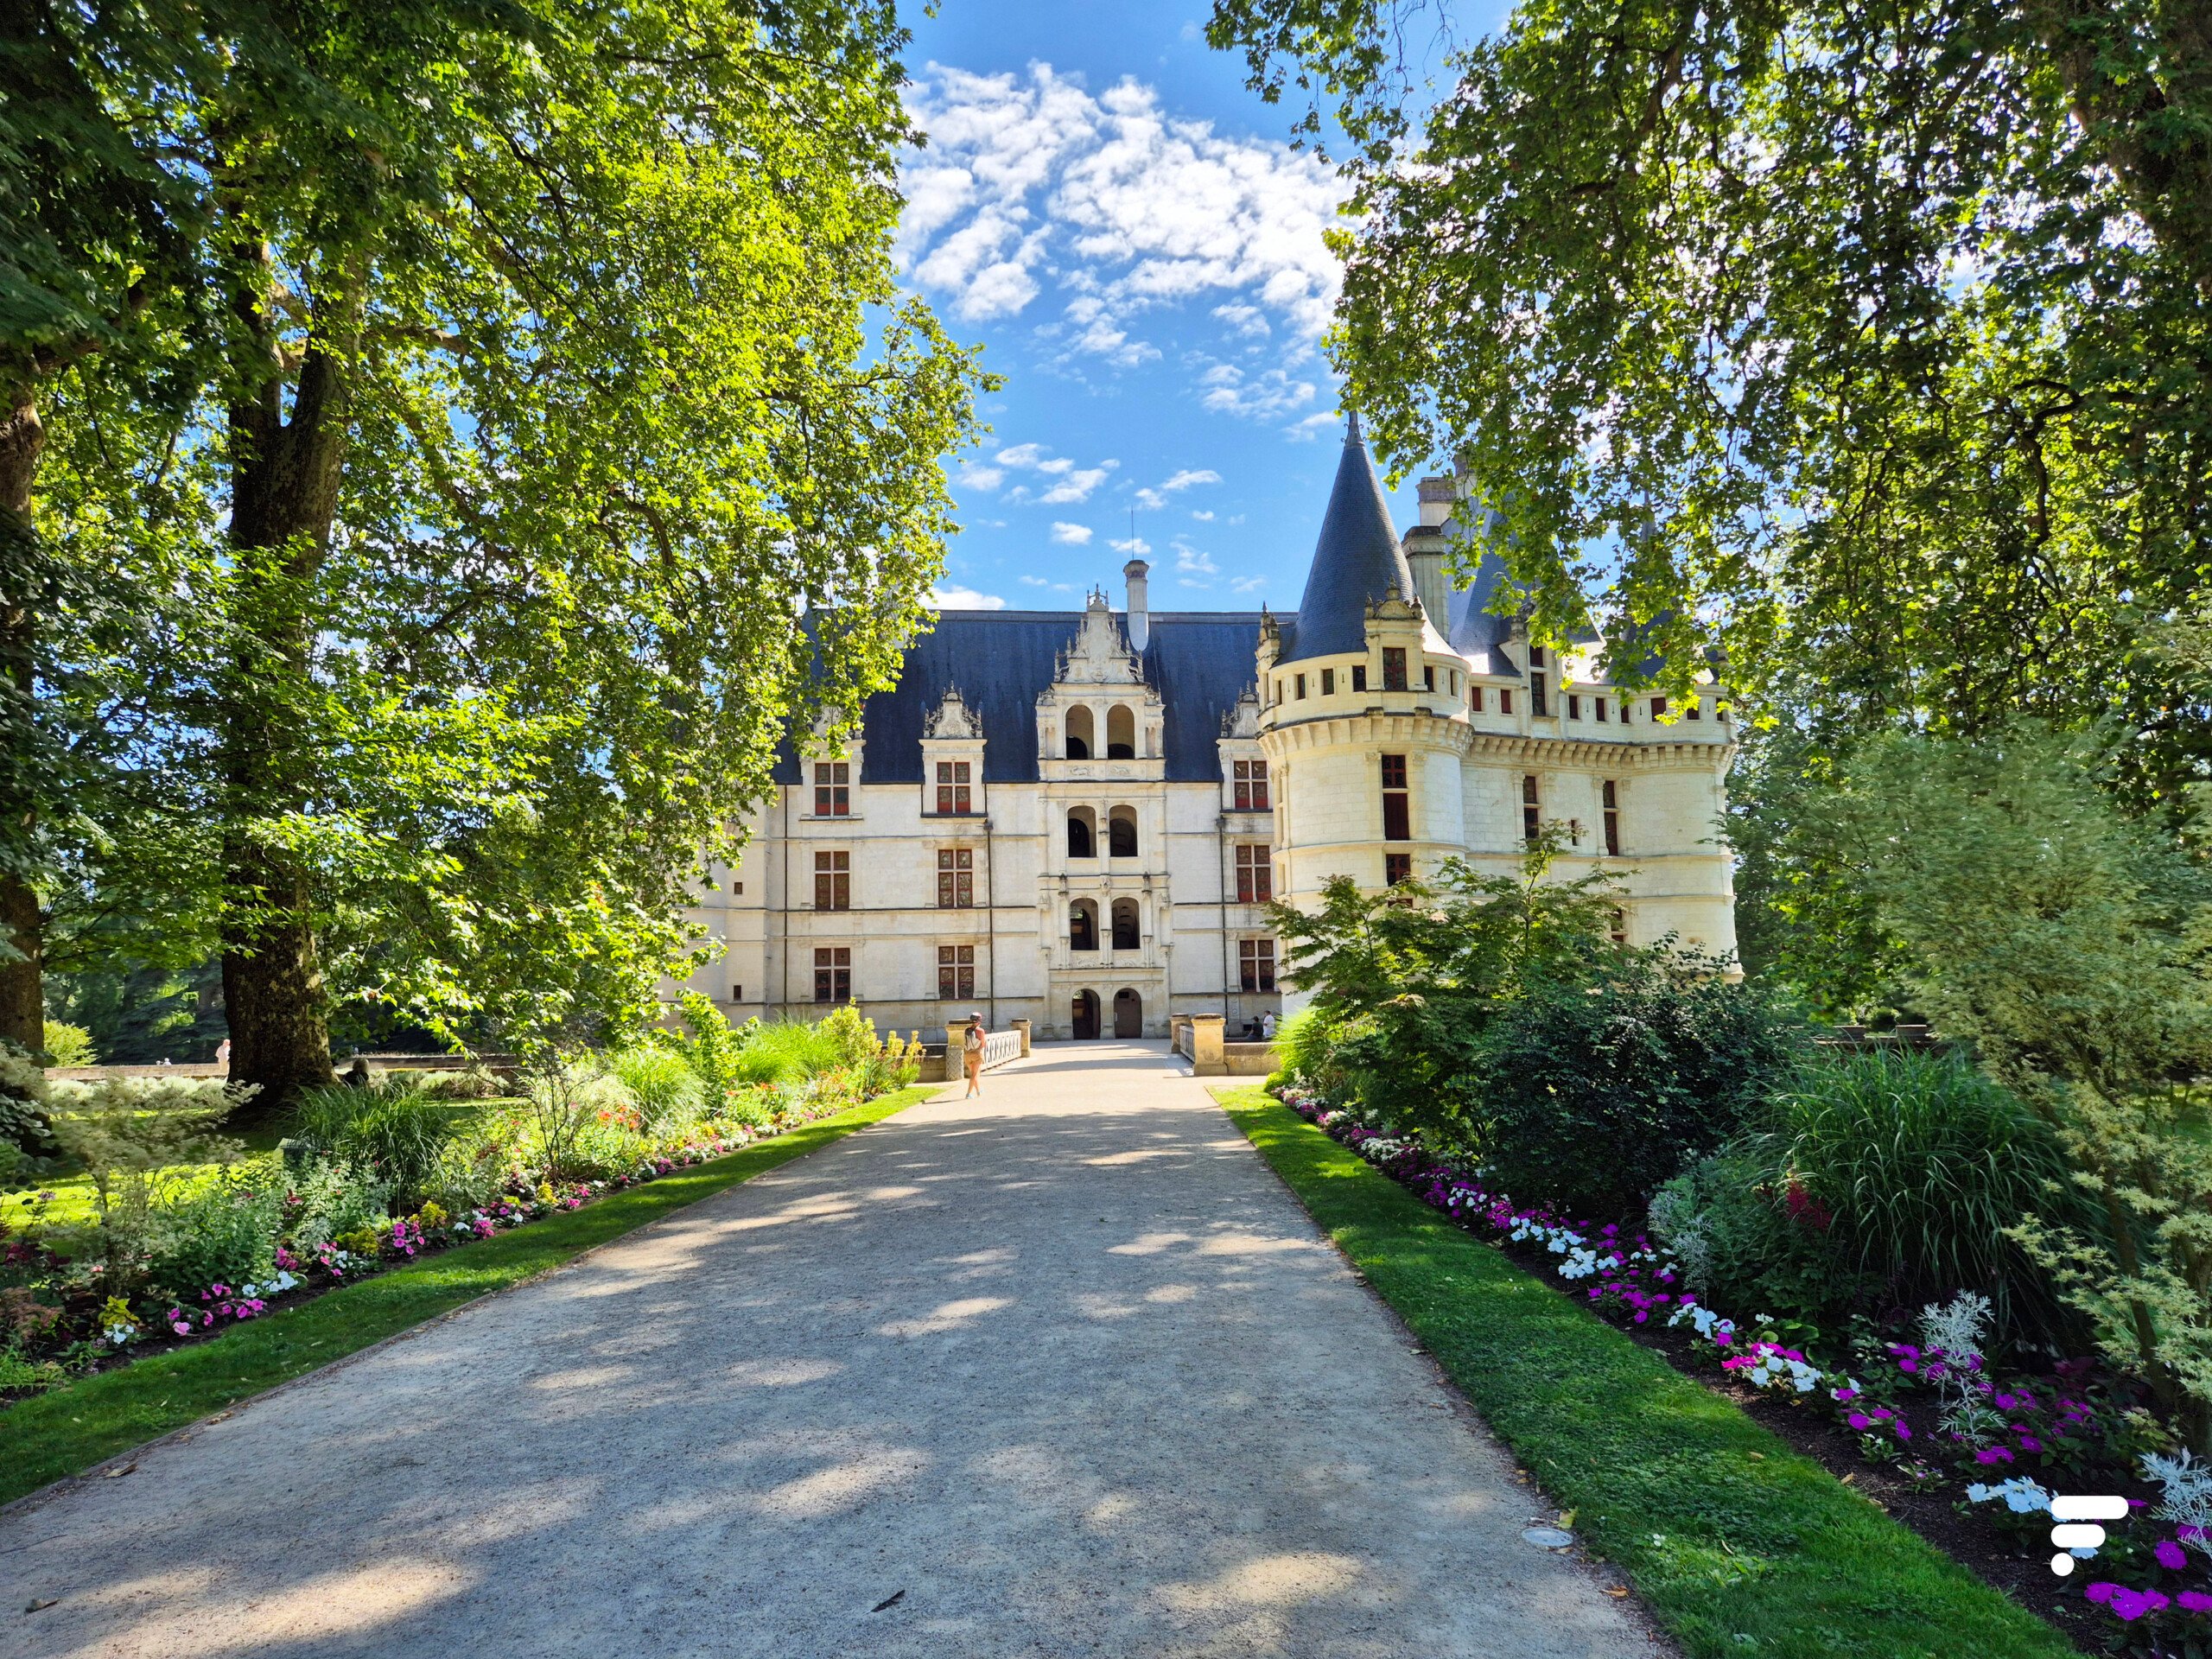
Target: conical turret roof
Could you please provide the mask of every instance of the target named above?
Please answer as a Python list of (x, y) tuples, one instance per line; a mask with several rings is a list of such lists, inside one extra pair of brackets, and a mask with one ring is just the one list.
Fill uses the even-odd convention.
[(1366, 650), (1365, 613), (1369, 604), (1384, 599), (1394, 586), (1402, 599), (1415, 596), (1413, 575), (1392, 523), (1387, 498), (1362, 437), (1356, 413), (1348, 423), (1344, 444), (1285, 661), (1357, 653)]

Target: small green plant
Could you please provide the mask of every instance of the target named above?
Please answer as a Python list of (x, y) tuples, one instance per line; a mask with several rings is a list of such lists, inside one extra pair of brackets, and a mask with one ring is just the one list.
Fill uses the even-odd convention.
[(795, 1021), (747, 1025), (745, 1044), (737, 1059), (738, 1077), (746, 1084), (801, 1082), (839, 1063), (840, 1052), (835, 1040), (824, 1037), (822, 1027)]
[(457, 1130), (449, 1109), (425, 1095), (413, 1078), (395, 1073), (365, 1089), (339, 1087), (306, 1090), (296, 1119), (296, 1134), (323, 1154), (370, 1171), (388, 1186), (391, 1201), (407, 1211), (435, 1188), (446, 1148)]
[(301, 1251), (311, 1251), (344, 1234), (371, 1226), (387, 1212), (390, 1195), (388, 1185), (341, 1160), (320, 1160), (294, 1178), (289, 1188), (281, 1227)]
[(2067, 1336), (2046, 1281), (2005, 1233), (2037, 1212), (2074, 1213), (2067, 1158), (2050, 1127), (2017, 1096), (1958, 1058), (1874, 1049), (1837, 1062), (1808, 1064), (1772, 1100), (1768, 1125), (1738, 1145), (1784, 1216), (1823, 1234), (1838, 1278), (1857, 1279), (1897, 1309), (1915, 1309), (1972, 1291), (1990, 1297), (1999, 1330), (2012, 1335)]
[(54, 1136), (65, 1154), (82, 1164), (93, 1187), (96, 1217), (95, 1251), (109, 1285), (126, 1292), (143, 1281), (156, 1205), (187, 1166), (235, 1160), (241, 1148), (214, 1133), (214, 1126), (245, 1099), (250, 1090), (230, 1090), (181, 1081), (108, 1079), (92, 1084), (56, 1084), (49, 1092)]
[(35, 1392), (52, 1388), (67, 1380), (65, 1368), (54, 1361), (34, 1359), (23, 1351), (19, 1343), (10, 1342), (0, 1346), (0, 1392)]
[(264, 1281), (275, 1273), (274, 1252), (283, 1217), (283, 1192), (249, 1180), (220, 1179), (163, 1207), (156, 1217), (149, 1276), (153, 1282), (181, 1298), (194, 1295), (217, 1282), (236, 1286)]
[(621, 1050), (608, 1058), (608, 1070), (627, 1091), (645, 1129), (654, 1134), (675, 1134), (687, 1128), (697, 1118), (703, 1104), (703, 1091), (700, 1078), (682, 1055), (661, 1045), (642, 1045)]
[(442, 1101), (471, 1101), (493, 1098), (503, 1092), (504, 1087), (497, 1075), (480, 1063), (473, 1063), (462, 1070), (429, 1071), (421, 1075), (419, 1090), (426, 1098)]
[(755, 1022), (749, 1022), (741, 1033), (732, 1028), (727, 1017), (708, 997), (694, 990), (685, 990), (678, 1000), (686, 1030), (664, 1030), (655, 1033), (655, 1040), (668, 1046), (687, 1065), (701, 1084), (705, 1109), (711, 1114), (719, 1111), (731, 1090), (741, 1083), (738, 1059)]
[(863, 1066), (878, 1055), (880, 1046), (873, 1026), (856, 1006), (848, 1003), (835, 1009), (817, 1027), (821, 1039), (834, 1056), (829, 1064), (850, 1067)]

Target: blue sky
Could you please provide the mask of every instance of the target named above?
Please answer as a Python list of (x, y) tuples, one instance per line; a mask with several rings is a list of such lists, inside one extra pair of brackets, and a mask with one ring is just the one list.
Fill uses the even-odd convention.
[[(954, 470), (963, 531), (950, 543), (943, 604), (1071, 608), (1091, 584), (1118, 596), (1130, 543), (1152, 563), (1154, 609), (1295, 608), (1342, 438), (1334, 377), (1319, 347), (1338, 278), (1321, 238), (1342, 193), (1329, 171), (1283, 141), (1292, 117), (1245, 89), (1242, 59), (1205, 47), (1205, 6), (1093, 0), (946, 0), (937, 17), (913, 16), (909, 104), (931, 141), (908, 162), (901, 255), (906, 279), (1007, 383), (984, 407), (992, 430), (981, 452)], [(1394, 498), (1402, 526), (1415, 516), (1410, 480)]]

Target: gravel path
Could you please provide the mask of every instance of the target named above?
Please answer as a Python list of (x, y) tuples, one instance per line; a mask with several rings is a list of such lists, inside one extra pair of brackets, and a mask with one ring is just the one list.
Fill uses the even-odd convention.
[(1662, 1651), (1586, 1569), (1522, 1541), (1538, 1502), (1195, 1081), (1156, 1044), (1050, 1047), (987, 1078), (983, 1100), (922, 1105), (615, 1243), (561, 1271), (294, 1384), (141, 1453), (129, 1478), (70, 1482), (0, 1513), (0, 1654), (159, 1656), (1313, 1656), (1314, 1659), (1614, 1659)]

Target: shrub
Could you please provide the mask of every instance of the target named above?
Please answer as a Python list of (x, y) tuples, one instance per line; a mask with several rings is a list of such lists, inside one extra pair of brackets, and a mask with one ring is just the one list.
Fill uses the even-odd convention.
[(426, 1098), (444, 1101), (472, 1101), (495, 1097), (504, 1092), (504, 1085), (495, 1073), (481, 1064), (473, 1063), (464, 1070), (438, 1071), (421, 1074), (419, 1090)]
[(56, 1068), (91, 1066), (99, 1064), (90, 1033), (82, 1027), (47, 1018), (43, 1022), (42, 1045), (47, 1055), (47, 1065)]
[(1342, 1021), (1333, 1018), (1320, 1004), (1312, 1004), (1287, 1016), (1278, 1024), (1274, 1042), (1283, 1072), (1300, 1084), (1331, 1100), (1341, 1099), (1347, 1080), (1333, 1052), (1344, 1033)]
[(372, 1228), (390, 1211), (390, 1188), (375, 1176), (341, 1160), (319, 1160), (295, 1176), (285, 1196), (282, 1233), (303, 1251), (311, 1251), (345, 1235)]
[(706, 1111), (711, 1116), (720, 1111), (729, 1093), (741, 1084), (738, 1059), (756, 1022), (748, 1021), (743, 1032), (734, 1031), (723, 1014), (709, 999), (696, 991), (686, 989), (678, 1001), (687, 1030), (655, 1032), (653, 1039), (674, 1050), (700, 1081)]
[(763, 1024), (748, 1022), (744, 1047), (737, 1057), (736, 1070), (740, 1082), (748, 1084), (800, 1082), (838, 1063), (839, 1051), (834, 1039), (824, 1037), (822, 1027), (798, 1021), (784, 1020)]
[(1580, 1216), (1613, 1217), (1632, 1213), (1656, 1188), (1743, 1129), (1768, 1089), (1790, 1071), (1802, 1028), (1769, 991), (1719, 976), (1717, 964), (1692, 954), (1620, 955), (1596, 978), (1548, 976), (1533, 980), (1493, 1018), (1477, 1042), (1471, 1071), (1455, 1081), (1477, 1153), (1519, 1202), (1546, 1204)]
[(1757, 1181), (1791, 1213), (1822, 1234), (1839, 1279), (1854, 1280), (1885, 1301), (1881, 1312), (1908, 1311), (1972, 1290), (1990, 1297), (2001, 1330), (2021, 1335), (2064, 1335), (2046, 1281), (2005, 1234), (2034, 1212), (2072, 1212), (2066, 1158), (2050, 1126), (2017, 1096), (1959, 1058), (1878, 1049), (1834, 1064), (1810, 1064), (1775, 1096), (1767, 1128), (1740, 1143)]
[(323, 1155), (340, 1158), (374, 1174), (390, 1188), (390, 1198), (405, 1213), (434, 1189), (446, 1147), (456, 1132), (453, 1118), (443, 1105), (428, 1097), (411, 1077), (388, 1076), (366, 1089), (339, 1087), (305, 1090), (296, 1119), (296, 1132)]
[(226, 1090), (217, 1081), (106, 1079), (92, 1084), (56, 1083), (48, 1090), (54, 1135), (64, 1153), (81, 1164), (92, 1183), (98, 1220), (95, 1247), (109, 1287), (127, 1293), (143, 1272), (156, 1204), (187, 1166), (234, 1160), (241, 1148), (213, 1133), (213, 1127), (246, 1099), (251, 1090)]
[(274, 1274), (276, 1243), (283, 1217), (283, 1194), (261, 1182), (222, 1179), (165, 1206), (156, 1221), (149, 1277), (179, 1298), (197, 1294), (217, 1281), (235, 1287), (264, 1281)]
[(829, 1065), (855, 1068), (866, 1065), (878, 1056), (880, 1046), (873, 1026), (856, 1006), (848, 1003), (835, 1009), (816, 1029), (830, 1056)]
[(660, 1045), (645, 1045), (621, 1050), (608, 1059), (609, 1071), (627, 1091), (645, 1129), (662, 1134), (680, 1132), (696, 1119), (703, 1104), (701, 1080), (681, 1055)]

